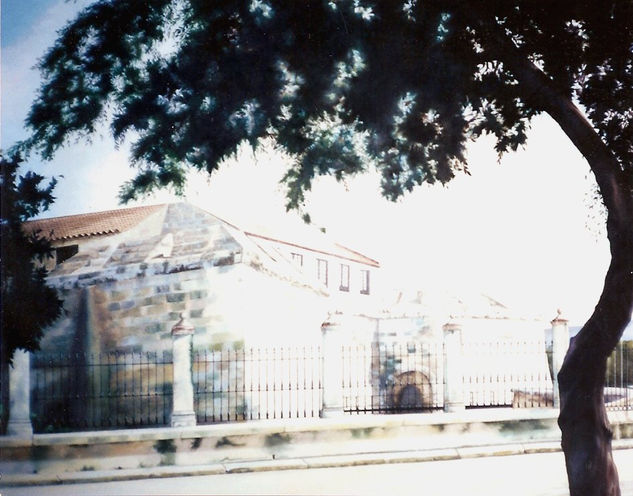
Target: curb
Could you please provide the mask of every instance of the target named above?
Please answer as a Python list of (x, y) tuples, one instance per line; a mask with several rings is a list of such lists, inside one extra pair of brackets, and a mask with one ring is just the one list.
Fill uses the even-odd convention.
[[(561, 452), (560, 441), (521, 443), (413, 451), (372, 453), (361, 453), (353, 455), (338, 455), (309, 457), (294, 459), (276, 459), (195, 466), (170, 466), (139, 469), (128, 469), (105, 471), (70, 472), (57, 474), (23, 474), (7, 475), (1, 478), (0, 487), (32, 486), (119, 481), (145, 479), (263, 472), (269, 471), (343, 467), (366, 465), (426, 462), (488, 457)], [(633, 449), (633, 439), (613, 440), (613, 450)]]

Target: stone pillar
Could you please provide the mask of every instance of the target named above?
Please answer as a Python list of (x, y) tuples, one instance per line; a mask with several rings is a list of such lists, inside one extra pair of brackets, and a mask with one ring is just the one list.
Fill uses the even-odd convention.
[(171, 333), (172, 335), (173, 357), (173, 408), (171, 418), (171, 426), (175, 427), (196, 426), (196, 417), (194, 409), (191, 356), (192, 344), (192, 336), (195, 328), (181, 315), (181, 319), (173, 326)]
[(9, 418), (7, 428), (7, 434), (11, 436), (28, 437), (32, 436), (33, 432), (30, 415), (30, 353), (19, 349), (14, 352), (13, 365), (9, 367)]
[(555, 409), (560, 407), (560, 397), (558, 381), (558, 374), (560, 371), (570, 343), (568, 324), (568, 320), (563, 318), (561, 310), (559, 309), (556, 317), (551, 321), (552, 329), (552, 357), (553, 401)]
[(462, 333), (461, 324), (454, 322), (449, 322), (443, 326), (444, 346), (444, 412), (457, 412), (465, 409), (464, 398), (463, 366), (462, 353)]
[(323, 373), (323, 403), (321, 413), (322, 418), (334, 417), (343, 415), (343, 371), (342, 346), (343, 342), (342, 335), (342, 328), (340, 318), (340, 314), (331, 314), (321, 327), (322, 333)]

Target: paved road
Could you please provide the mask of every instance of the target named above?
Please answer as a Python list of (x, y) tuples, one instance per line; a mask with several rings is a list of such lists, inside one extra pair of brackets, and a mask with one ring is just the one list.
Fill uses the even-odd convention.
[[(431, 496), (435, 495), (504, 496), (562, 496), (568, 494), (562, 453), (541, 454), (402, 464), (374, 465), (338, 468), (298, 470), (159, 479), (152, 479), (131, 481), (22, 488), (6, 488), (2, 490), (2, 496), (61, 495), (119, 495), (123, 494), (148, 495), (180, 494), (249, 495), (380, 495), (391, 494), (404, 496), (425, 494)], [(622, 482), (623, 496), (633, 496), (633, 450), (620, 450), (614, 453)]]

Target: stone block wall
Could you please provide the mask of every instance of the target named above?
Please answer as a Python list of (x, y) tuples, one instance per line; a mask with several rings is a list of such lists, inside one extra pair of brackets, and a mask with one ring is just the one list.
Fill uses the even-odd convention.
[[(217, 303), (219, 299), (232, 299), (230, 294), (221, 294), (223, 287), (228, 291), (235, 283), (235, 274), (221, 268), (200, 269), (104, 282), (85, 288), (60, 289), (68, 314), (49, 329), (42, 343), (42, 350), (53, 352), (69, 352), (68, 343), (78, 342), (80, 330), (86, 326), (91, 339), (91, 346), (80, 351), (95, 353), (110, 351), (161, 351), (171, 348), (170, 331), (182, 314), (192, 322), (196, 331), (196, 341), (199, 346), (220, 345), (230, 347), (243, 346), (244, 335), (229, 326), (230, 315), (226, 315)], [(80, 312), (81, 294), (87, 292), (87, 312)]]

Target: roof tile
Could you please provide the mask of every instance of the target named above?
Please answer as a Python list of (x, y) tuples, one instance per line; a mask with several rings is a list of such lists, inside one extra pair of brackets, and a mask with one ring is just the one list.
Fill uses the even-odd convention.
[(39, 231), (43, 235), (48, 237), (53, 241), (58, 241), (114, 234), (123, 232), (137, 225), (151, 214), (155, 213), (166, 205), (153, 205), (128, 208), (91, 213), (34, 220), (25, 222), (24, 227), (27, 232), (34, 233)]

